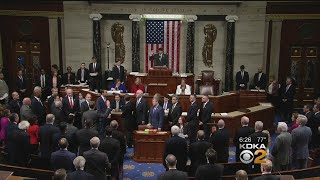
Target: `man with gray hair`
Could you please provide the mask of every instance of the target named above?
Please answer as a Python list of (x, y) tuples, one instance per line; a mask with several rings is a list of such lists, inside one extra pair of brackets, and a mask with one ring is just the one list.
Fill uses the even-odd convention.
[(272, 161), (267, 159), (265, 159), (265, 162), (261, 164), (261, 169), (262, 175), (258, 177), (254, 178), (254, 180), (266, 180), (264, 179), (273, 180), (280, 180), (280, 177), (271, 174), (272, 168)]
[[(188, 153), (187, 145), (187, 141), (183, 138), (179, 137), (180, 129), (178, 126), (175, 125), (171, 127), (171, 129), (172, 137), (167, 140), (165, 144), (164, 155), (163, 154), (164, 159), (166, 158), (168, 154), (170, 154), (174, 155), (177, 159), (177, 169), (181, 171), (184, 171), (186, 165)], [(166, 169), (168, 169), (168, 168), (165, 161), (163, 161), (163, 164)]]
[(35, 116), (33, 112), (32, 113), (31, 104), (31, 99), (27, 97), (23, 99), (23, 103), (20, 109), (20, 114), (21, 120), (26, 120), (30, 119), (30, 118)]
[(255, 124), (255, 132), (250, 135), (249, 137), (251, 138), (251, 142), (254, 144), (264, 144), (265, 147), (269, 146), (268, 145), (269, 137), (268, 139), (268, 134), (262, 132), (263, 130), (263, 122), (261, 121), (256, 121)]
[(216, 131), (215, 135), (210, 138), (210, 142), (212, 143), (214, 149), (216, 150), (217, 154), (217, 162), (222, 163), (226, 163), (228, 162), (229, 154), (229, 144), (230, 134), (228, 129), (226, 128), (225, 127), (225, 123), (221, 118), (218, 122), (218, 128), (220, 128)]
[(44, 105), (42, 102), (41, 98), (42, 92), (41, 87), (37, 86), (34, 89), (33, 93), (34, 97), (33, 96), (31, 104), (32, 110), (32, 112), (37, 116), (38, 122), (39, 125), (43, 125), (45, 122), (46, 113)]
[(84, 169), (86, 161), (84, 157), (82, 156), (78, 156), (73, 160), (73, 164), (75, 167), (76, 171), (72, 172), (67, 174), (67, 180), (93, 180), (94, 178), (94, 176), (84, 171)]
[(55, 117), (54, 125), (58, 125), (61, 122), (65, 121), (65, 116), (63, 112), (62, 107), (63, 105), (61, 101), (54, 101), (55, 108), (52, 109), (52, 113)]
[(284, 122), (279, 122), (278, 125), (277, 130), (280, 134), (276, 137), (276, 140), (271, 152), (272, 159), (273, 161), (274, 171), (285, 171), (289, 169), (290, 159), (290, 154), (292, 139), (291, 134), (287, 132), (288, 128), (287, 124)]
[(233, 139), (233, 142), (236, 147), (236, 162), (239, 162), (240, 160), (240, 156), (241, 150), (239, 148), (240, 143), (241, 143), (239, 139), (242, 139), (250, 136), (255, 131), (254, 128), (250, 127), (249, 126), (249, 118), (245, 116), (244, 115), (241, 119), (241, 125), (242, 127), (236, 130), (235, 135)]
[(31, 151), (30, 138), (29, 134), (26, 132), (30, 125), (28, 121), (22, 121), (18, 124), (18, 128), (20, 128), (14, 132), (15, 134), (16, 135), (12, 136), (12, 143), (11, 141), (12, 148), (8, 151), (9, 155), (9, 160), (10, 164), (18, 166), (25, 166), (27, 165), (30, 158)]
[(184, 172), (177, 170), (176, 166), (177, 162), (177, 160), (175, 156), (171, 154), (168, 154), (165, 159), (165, 160), (167, 167), (169, 170), (164, 173), (159, 175), (158, 178), (158, 180), (166, 180), (170, 179), (178, 180), (188, 180), (188, 176), (186, 172)]
[(239, 180), (248, 180), (248, 175), (246, 171), (244, 170), (238, 170), (236, 173), (236, 178), (234, 179)]
[(95, 180), (105, 180), (106, 178), (106, 169), (108, 169), (111, 167), (107, 154), (98, 150), (100, 144), (100, 140), (98, 137), (94, 137), (90, 139), (91, 150), (87, 151), (83, 153), (83, 156), (86, 160), (85, 168), (87, 172), (93, 175)]
[(292, 155), (293, 159), (292, 160), (294, 169), (302, 169), (307, 167), (307, 161), (309, 156), (309, 152), (308, 145), (310, 143), (312, 136), (312, 132), (310, 128), (306, 126), (305, 126), (308, 120), (306, 116), (302, 115), (299, 115), (297, 121), (299, 125), (299, 127), (294, 129), (291, 133), (292, 137), (292, 148), (293, 150)]

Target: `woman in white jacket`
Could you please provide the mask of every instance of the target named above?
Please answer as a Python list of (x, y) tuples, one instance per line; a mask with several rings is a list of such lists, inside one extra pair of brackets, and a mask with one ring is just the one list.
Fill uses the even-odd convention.
[(187, 83), (186, 85), (186, 79), (181, 79), (181, 84), (177, 86), (176, 93), (178, 95), (191, 95), (191, 85), (190, 87)]

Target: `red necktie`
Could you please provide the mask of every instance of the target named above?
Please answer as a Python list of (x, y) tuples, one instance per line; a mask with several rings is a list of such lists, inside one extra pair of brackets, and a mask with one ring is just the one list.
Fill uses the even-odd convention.
[(69, 100), (70, 108), (73, 109), (73, 103), (72, 98), (69, 98)]

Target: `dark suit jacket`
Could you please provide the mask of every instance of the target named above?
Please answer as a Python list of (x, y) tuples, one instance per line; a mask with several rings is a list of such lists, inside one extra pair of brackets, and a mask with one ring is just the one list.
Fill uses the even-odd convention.
[(76, 155), (74, 153), (70, 152), (67, 150), (63, 150), (59, 149), (61, 150), (56, 151), (51, 154), (51, 158), (50, 160), (52, 168), (55, 170), (62, 168), (69, 172), (73, 171), (74, 169), (73, 161), (76, 157)]
[(120, 160), (124, 161), (123, 160), (124, 156), (126, 152), (126, 140), (124, 135), (121, 131), (115, 130), (113, 130), (112, 134), (112, 138), (113, 138), (119, 141), (120, 143), (120, 154), (119, 156)]
[[(59, 90), (62, 84), (62, 79), (61, 76), (60, 78), (58, 74), (57, 79), (57, 87)], [(51, 76), (49, 76), (50, 85), (50, 89), (54, 88), (53, 87), (53, 77)]]
[(34, 96), (32, 99), (31, 105), (32, 111), (37, 117), (38, 121), (40, 125), (43, 123), (44, 123), (46, 115), (45, 107), (44, 107), (43, 103), (40, 103)]
[(223, 169), (224, 169), (222, 165), (218, 164), (205, 164), (207, 165), (203, 165), (199, 166), (196, 172), (195, 176), (197, 180), (219, 180), (223, 174)]
[(76, 115), (80, 110), (80, 106), (79, 99), (75, 96), (73, 96), (73, 108), (70, 107), (70, 104), (68, 96), (65, 96), (62, 100), (63, 105), (62, 109), (64, 113), (65, 117), (69, 116), (70, 113), (72, 113)]
[[(249, 137), (251, 137), (251, 142), (254, 144), (259, 144), (263, 143), (265, 146), (266, 148), (268, 144), (268, 136), (267, 134), (262, 132), (261, 130), (260, 132), (256, 132), (252, 133)], [(261, 141), (262, 139), (262, 143)], [(263, 138), (260, 138), (261, 137)]]
[(236, 78), (236, 90), (239, 90), (240, 88), (240, 86), (238, 85), (243, 84), (246, 86), (242, 88), (240, 89), (247, 89), (247, 84), (249, 81), (249, 75), (247, 71), (244, 71), (244, 75), (242, 79), (241, 72), (240, 70), (238, 73), (237, 71)]
[(54, 136), (56, 133), (60, 133), (60, 130), (56, 127), (50, 124), (45, 124), (39, 128), (39, 135), (40, 149), (41, 157), (46, 159), (50, 159), (52, 151), (53, 151), (55, 144), (54, 140)]
[(126, 129), (126, 130), (130, 131), (134, 129), (135, 129), (136, 125), (136, 122), (134, 118), (133, 113), (134, 110), (132, 102), (129, 101), (126, 105), (125, 103), (121, 116), (121, 119), (125, 122), (124, 125), (124, 126)]
[(163, 52), (161, 62), (160, 59), (160, 54), (155, 54), (149, 58), (151, 61), (154, 61), (154, 66), (162, 66), (166, 65), (168, 68), (169, 64), (169, 61), (168, 54), (164, 54)]
[[(164, 160), (168, 154), (172, 154), (176, 157), (177, 161), (177, 169), (182, 171), (185, 170), (187, 160), (188, 152), (187, 146), (187, 142), (185, 139), (178, 136), (173, 136), (167, 140), (165, 144), (163, 160)], [(166, 165), (166, 163), (167, 162), (163, 161), (163, 164), (165, 168), (167, 168)]]
[(85, 101), (81, 103), (80, 108), (81, 113), (85, 113), (84, 112), (89, 110), (89, 106), (86, 100)]
[(259, 73), (255, 73), (254, 78), (254, 87), (256, 86), (260, 88), (261, 89), (265, 89), (266, 87), (267, 81), (266, 83), (267, 79), (266, 74), (262, 73), (259, 81)]
[(101, 143), (99, 147), (99, 150), (102, 152), (106, 153), (108, 156), (109, 160), (112, 165), (117, 164), (118, 164), (119, 159), (120, 155), (120, 143), (117, 139), (110, 137), (106, 137)]
[(55, 97), (51, 95), (49, 95), (51, 96), (47, 99), (48, 107), (50, 110), (52, 106), (56, 106), (54, 105), (53, 105)]
[(149, 113), (149, 118), (148, 122), (153, 126), (153, 128), (157, 129), (158, 128), (163, 128), (164, 116), (164, 112), (163, 108), (159, 105), (156, 106), (158, 107), (151, 107)]
[[(90, 79), (89, 72), (89, 71), (86, 67), (84, 70), (84, 82), (89, 82), (89, 77)], [(81, 81), (81, 69), (82, 68), (78, 69), (77, 74), (77, 81)]]
[(211, 116), (213, 112), (213, 104), (210, 100), (205, 106), (204, 108), (202, 104), (202, 108), (201, 106), (200, 111), (199, 116), (202, 123), (205, 124), (210, 123), (211, 119)]
[[(173, 106), (172, 105), (171, 101), (169, 101), (168, 100), (167, 105), (166, 109), (163, 110), (169, 109)], [(162, 100), (159, 104), (160, 106), (164, 108), (164, 103)]]
[(82, 118), (81, 120), (83, 128), (85, 125), (85, 120), (90, 119), (93, 121), (93, 127), (96, 127), (96, 125), (98, 121), (98, 114), (96, 110), (91, 109), (91, 110), (86, 111), (82, 114)]
[(229, 138), (230, 140), (229, 130), (225, 128), (221, 129), (218, 129), (215, 134), (215, 135), (210, 137), (210, 140), (212, 144), (214, 149), (216, 150), (217, 154), (217, 162), (222, 163), (226, 163), (228, 162), (229, 154)]
[(32, 107), (31, 107), (27, 105), (22, 105), (20, 109), (20, 114), (21, 120), (27, 120), (31, 117), (35, 116), (33, 112), (32, 111)]
[(181, 171), (174, 169), (170, 169), (172, 170), (167, 171), (164, 173), (159, 175), (157, 179), (160, 180), (188, 180), (188, 176), (186, 172)]
[[(70, 83), (68, 80), (68, 72), (63, 74), (62, 83), (65, 84), (75, 84), (75, 73), (71, 72), (70, 75)], [(81, 77), (81, 74), (80, 75)]]
[(279, 177), (275, 175), (269, 174), (265, 174), (263, 175), (262, 175), (253, 179), (254, 180), (280, 180), (280, 177)]
[(172, 110), (173, 106), (169, 109), (168, 117), (170, 122), (172, 122), (172, 125), (176, 125), (178, 122), (178, 120), (182, 113), (182, 108), (180, 104), (179, 103), (175, 106), (174, 110), (173, 108)]
[(22, 106), (22, 102), (19, 100), (12, 100), (8, 102), (11, 113), (17, 113), (19, 116), (20, 112), (20, 107)]
[(107, 118), (110, 113), (111, 113), (112, 109), (107, 107), (106, 103), (103, 99), (102, 97), (99, 97), (96, 102), (96, 107), (99, 119), (100, 118)]
[(288, 86), (282, 86), (281, 91), (281, 99), (287, 99), (287, 103), (293, 103), (293, 101), (295, 93), (295, 86), (292, 84), (286, 92), (286, 87)]
[(90, 143), (90, 139), (96, 136), (98, 136), (98, 131), (91, 129), (82, 129), (77, 131), (75, 136), (77, 144), (79, 147), (79, 155), (80, 155), (84, 154), (82, 153), (91, 149)]
[[(49, 90), (51, 90), (52, 84), (52, 79), (50, 79), (50, 76), (46, 74), (45, 75), (45, 85), (44, 89), (48, 91)], [(36, 83), (37, 86), (41, 87), (41, 75), (40, 74), (37, 80)]]
[(67, 180), (94, 180), (94, 176), (88, 173), (83, 170), (77, 170), (73, 172), (67, 174)]
[(241, 137), (243, 138), (248, 137), (253, 133), (255, 132), (254, 128), (252, 128), (248, 126), (244, 126), (236, 130), (235, 135), (233, 139), (233, 142), (236, 147), (236, 160), (239, 161), (239, 157), (240, 153), (239, 148), (239, 143), (240, 145), (239, 138)]
[(31, 152), (30, 137), (28, 133), (22, 130), (18, 129), (13, 133), (12, 138), (12, 149), (8, 151), (9, 155), (9, 162), (11, 162), (15, 165), (22, 166), (26, 166), (28, 161), (29, 161)]
[(96, 66), (94, 70), (93, 67), (93, 63), (90, 63), (89, 66), (89, 73), (94, 73), (98, 72), (98, 73), (102, 70), (99, 68), (101, 68), (99, 63), (96, 62)]
[(203, 140), (199, 140), (191, 144), (189, 148), (189, 156), (191, 160), (191, 164), (192, 172), (195, 172), (198, 166), (202, 165), (207, 164), (207, 160), (205, 154), (207, 150), (208, 149), (212, 147), (212, 144)]
[(146, 124), (148, 120), (147, 117), (147, 111), (148, 109), (146, 100), (142, 97), (138, 105), (136, 103), (135, 113), (136, 121), (138, 125), (143, 123), (141, 122), (144, 121), (145, 121)]
[(109, 160), (107, 154), (96, 149), (91, 149), (83, 153), (83, 157), (86, 159), (85, 170), (85, 171), (93, 175), (94, 175), (94, 180), (105, 180), (106, 178), (106, 169), (110, 168), (110, 165)]
[[(125, 103), (124, 100), (120, 99), (119, 104), (119, 109), (122, 111), (124, 107)], [(116, 101), (114, 100), (113, 101), (112, 100), (110, 104), (111, 108), (112, 109), (116, 109)]]
[(124, 82), (125, 76), (124, 67), (120, 65), (120, 72), (117, 66), (115, 65), (112, 69), (112, 77), (114, 82), (118, 79), (122, 82)]
[(54, 124), (56, 125), (60, 123), (60, 122), (64, 122), (66, 121), (65, 118), (66, 117), (62, 109), (55, 107), (54, 110), (53, 108), (51, 113), (55, 116), (55, 119)]
[(23, 75), (22, 80), (18, 77), (17, 76), (16, 83), (16, 89), (19, 93), (21, 91), (19, 90), (26, 89), (26, 80), (24, 76)]
[(13, 144), (14, 144), (13, 141), (13, 136), (15, 133), (15, 131), (19, 130), (18, 127), (19, 126), (15, 123), (9, 122), (5, 129), (6, 134), (5, 135), (5, 148), (6, 152), (12, 151), (14, 147)]
[(195, 126), (199, 125), (198, 124), (198, 119), (197, 115), (198, 109), (199, 108), (196, 102), (194, 102), (189, 108), (187, 114), (187, 119), (186, 117), (187, 122)]

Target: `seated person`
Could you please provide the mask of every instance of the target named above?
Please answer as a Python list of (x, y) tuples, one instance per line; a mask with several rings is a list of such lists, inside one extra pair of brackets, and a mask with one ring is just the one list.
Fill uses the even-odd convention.
[(112, 86), (111, 86), (110, 90), (113, 91), (120, 91), (122, 93), (126, 93), (126, 89), (124, 85), (124, 83), (123, 85), (119, 79), (118, 78)]
[(138, 77), (137, 76), (133, 85), (132, 83), (131, 89), (131, 93), (135, 93), (139, 90), (143, 91), (145, 94), (145, 88), (143, 84), (141, 83), (141, 79)]
[(181, 84), (177, 86), (176, 93), (178, 95), (191, 95), (191, 85), (190, 87), (187, 83), (186, 85), (186, 79), (181, 79)]

